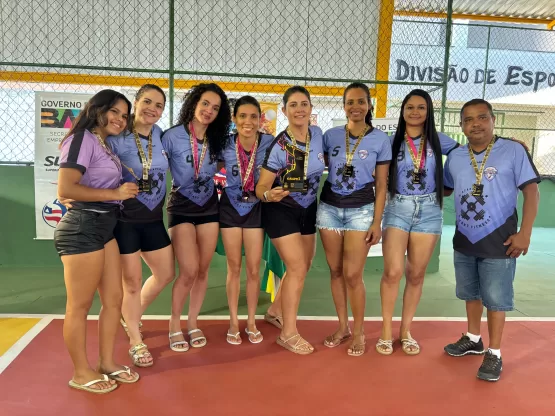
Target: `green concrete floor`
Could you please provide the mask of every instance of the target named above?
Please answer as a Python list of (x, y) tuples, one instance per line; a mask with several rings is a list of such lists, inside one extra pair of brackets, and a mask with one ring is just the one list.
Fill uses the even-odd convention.
[[(531, 247), (528, 255), (518, 260), (517, 273), (515, 281), (515, 311), (507, 315), (515, 317), (555, 317), (555, 248), (553, 242), (554, 229), (536, 228), (533, 233)], [(44, 268), (32, 267), (24, 268), (0, 267), (0, 313), (21, 314), (63, 314), (65, 310), (65, 295), (62, 266)], [(422, 299), (416, 314), (421, 317), (465, 317), (464, 303), (455, 298), (455, 282), (452, 258), (451, 238), (454, 232), (454, 226), (445, 226), (440, 248), (439, 271), (427, 275)], [(319, 245), (314, 265), (307, 278), (301, 302), (299, 314), (306, 316), (333, 316), (335, 312), (329, 286), (329, 277), (322, 248)], [(201, 314), (210, 315), (228, 315), (225, 287), (226, 266), (224, 257), (215, 254), (210, 272), (209, 287)], [(365, 270), (365, 278), (367, 293), (366, 317), (380, 317), (379, 284), (381, 273), (373, 270)], [(170, 313), (171, 288), (167, 287), (148, 309), (147, 314), (166, 315)], [(261, 293), (258, 310), (258, 314), (263, 314), (270, 302), (269, 294)], [(240, 300), (239, 314), (246, 314), (246, 301), (243, 284)], [(91, 310), (91, 314), (97, 314), (99, 309), (98, 297)], [(400, 303), (398, 301), (395, 316), (400, 316)], [(148, 272), (145, 268), (145, 278)]]

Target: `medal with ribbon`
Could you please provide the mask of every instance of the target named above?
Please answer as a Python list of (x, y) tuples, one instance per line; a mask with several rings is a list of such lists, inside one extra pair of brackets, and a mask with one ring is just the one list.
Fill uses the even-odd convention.
[(412, 184), (420, 184), (423, 170), (425, 165), (425, 159), (426, 139), (424, 135), (421, 136), (418, 152), (416, 150), (413, 139), (405, 133), (405, 139), (414, 168), (411, 173), (412, 179)]
[(195, 181), (197, 181), (199, 177), (200, 172), (204, 159), (206, 155), (206, 151), (208, 146), (208, 141), (205, 134), (203, 140), (201, 152), (200, 159), (199, 161), (197, 137), (194, 130), (193, 123), (189, 123), (190, 136), (190, 140), (192, 153), (194, 164), (195, 177)]
[(135, 141), (139, 154), (140, 161), (142, 165), (142, 177), (140, 178), (136, 175), (133, 169), (129, 167), (122, 163), (122, 164), (132, 175), (136, 179), (139, 188), (139, 192), (150, 192), (151, 188), (151, 182), (149, 177), (149, 173), (152, 165), (152, 130), (149, 132), (148, 139), (147, 149), (148, 153), (148, 159), (146, 156), (143, 148), (141, 143), (139, 135), (135, 129), (133, 129), (133, 133)]
[(478, 197), (482, 197), (484, 185), (481, 183), (486, 163), (489, 156), (495, 140), (495, 138), (490, 141), (487, 147), (486, 151), (482, 160), (480, 168), (478, 168), (477, 162), (472, 149), (469, 142), (468, 146), (468, 150), (471, 161), (476, 177), (476, 182), (472, 186), (472, 196)]
[(357, 149), (361, 142), (363, 138), (366, 134), (370, 126), (366, 125), (364, 129), (358, 137), (353, 149), (351, 153), (350, 148), (350, 135), (349, 130), (347, 125), (345, 125), (345, 129), (346, 133), (345, 138), (346, 159), (346, 163), (342, 173), (344, 178), (352, 177), (354, 173), (354, 169), (352, 165), (352, 161)]
[(237, 134), (235, 145), (235, 150), (237, 161), (242, 192), (241, 199), (244, 202), (248, 202), (252, 197), (254, 193), (254, 171), (253, 169), (255, 161), (259, 138), (258, 133), (250, 153), (250, 156), (247, 156), (246, 152), (241, 143), (238, 135)]

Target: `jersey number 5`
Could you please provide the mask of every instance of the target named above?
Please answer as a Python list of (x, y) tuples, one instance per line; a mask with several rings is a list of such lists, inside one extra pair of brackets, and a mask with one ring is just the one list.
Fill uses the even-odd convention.
[(337, 146), (333, 148), (332, 155), (334, 157), (336, 157), (339, 153), (340, 146)]

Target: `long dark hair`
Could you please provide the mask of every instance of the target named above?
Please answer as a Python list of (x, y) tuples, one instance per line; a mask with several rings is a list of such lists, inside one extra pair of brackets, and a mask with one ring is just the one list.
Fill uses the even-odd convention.
[[(159, 86), (152, 84), (145, 84), (140, 87), (135, 96), (135, 100), (136, 102), (140, 100), (140, 99), (147, 91), (154, 90), (160, 93), (163, 97), (164, 101), (164, 106), (166, 102), (166, 97), (165, 93)], [(131, 117), (129, 118), (127, 130), (130, 132), (133, 131), (135, 113), (132, 113)]]
[(129, 120), (131, 109), (131, 102), (121, 93), (110, 89), (106, 89), (100, 91), (92, 97), (74, 120), (72, 126), (60, 144), (60, 147), (65, 140), (70, 136), (81, 130), (88, 130), (90, 131), (96, 127), (101, 126), (103, 127), (107, 125), (106, 113), (120, 100), (122, 100), (127, 104), (128, 108), (127, 115)]
[(372, 109), (373, 111), (371, 100), (371, 96), (369, 88), (364, 83), (354, 82), (347, 86), (344, 91), (343, 98), (343, 105), (345, 106), (347, 92), (352, 89), (360, 89), (364, 91), (366, 95), (369, 108), (368, 112), (365, 117), (365, 122), (372, 128)]
[(436, 191), (439, 204), (442, 206), (443, 198), (443, 166), (441, 146), (435, 124), (433, 105), (430, 95), (426, 91), (419, 89), (414, 89), (403, 100), (397, 128), (392, 146), (392, 160), (389, 170), (388, 191), (391, 198), (395, 197), (397, 184), (398, 157), (402, 143), (405, 141), (404, 137), (406, 130), (406, 123), (403, 115), (406, 104), (411, 97), (418, 96), (425, 99), (427, 107), (427, 114), (423, 129), (423, 134), (433, 150), (436, 163), (435, 175)]
[(188, 128), (188, 124), (193, 120), (196, 107), (199, 102), (202, 95), (206, 92), (213, 92), (219, 95), (221, 100), (221, 104), (217, 115), (214, 121), (210, 123), (206, 131), (206, 136), (208, 140), (208, 147), (210, 151), (210, 156), (212, 161), (216, 161), (225, 147), (227, 142), (231, 123), (231, 112), (227, 96), (221, 88), (216, 83), (202, 83), (192, 87), (185, 96), (184, 101), (179, 116), (177, 125), (182, 124)]

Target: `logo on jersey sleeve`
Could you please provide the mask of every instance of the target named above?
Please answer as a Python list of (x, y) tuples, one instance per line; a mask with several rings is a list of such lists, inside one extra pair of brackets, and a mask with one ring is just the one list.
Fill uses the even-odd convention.
[(361, 160), (365, 160), (368, 157), (369, 153), (367, 150), (363, 149), (358, 151), (358, 154)]
[(484, 171), (484, 175), (488, 181), (492, 181), (495, 177), (497, 175), (498, 171), (495, 167), (487, 167)]

